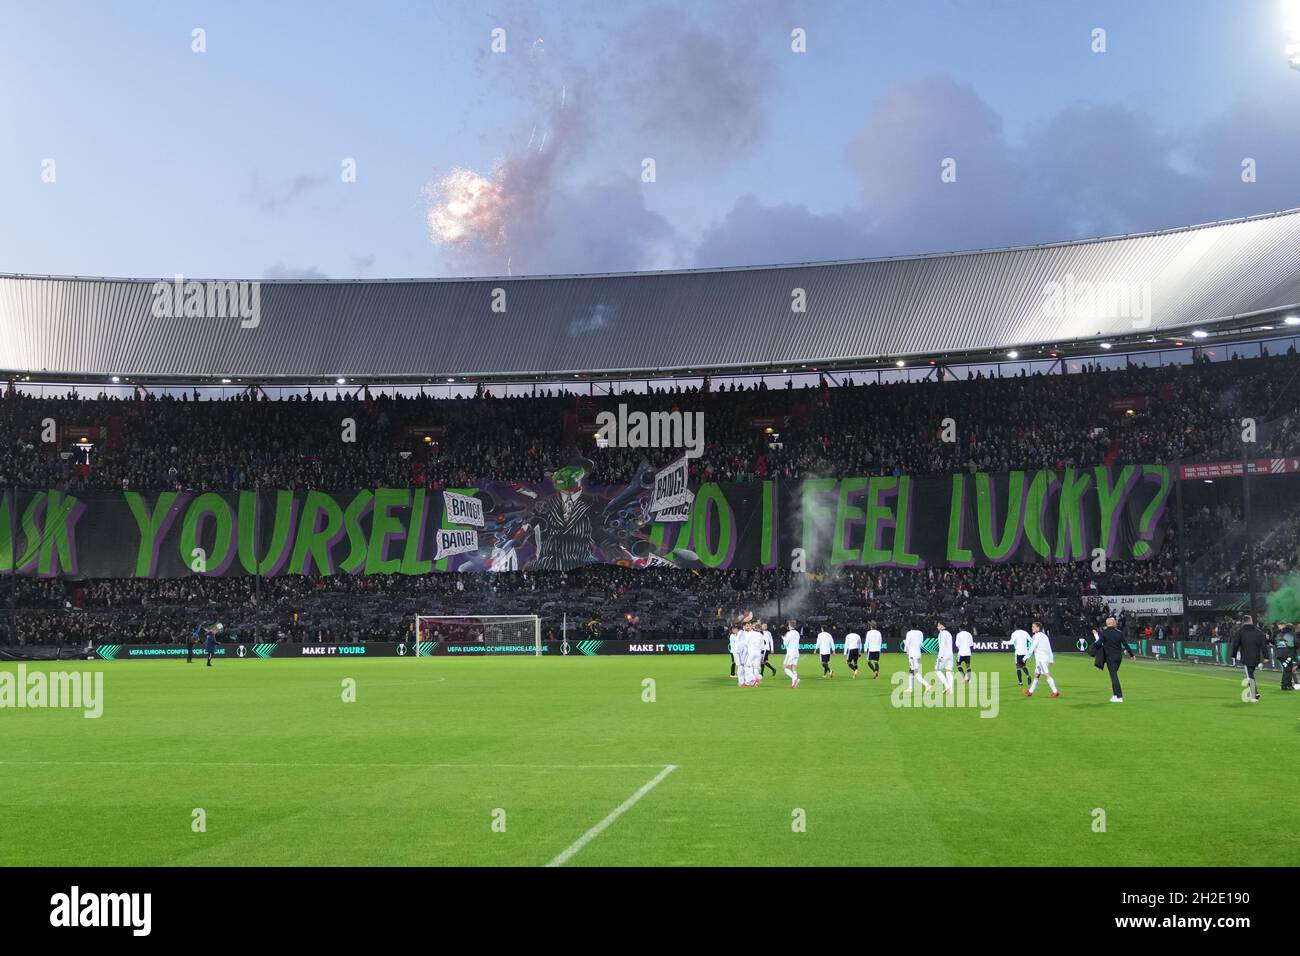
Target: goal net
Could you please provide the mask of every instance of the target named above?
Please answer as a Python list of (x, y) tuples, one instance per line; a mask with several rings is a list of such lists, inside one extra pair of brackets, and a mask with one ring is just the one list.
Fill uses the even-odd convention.
[(540, 617), (536, 615), (443, 616), (434, 615), (417, 615), (415, 633), (415, 656), (427, 656), (437, 651), (448, 654), (529, 654), (540, 656), (542, 652)]

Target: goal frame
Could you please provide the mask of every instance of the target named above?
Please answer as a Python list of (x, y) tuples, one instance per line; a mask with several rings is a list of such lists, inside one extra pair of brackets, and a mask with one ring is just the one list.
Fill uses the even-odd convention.
[[(533, 656), (542, 657), (541, 623), (540, 616), (535, 614), (497, 615), (416, 614), (415, 618), (414, 639), (414, 657), (433, 656), (429, 654), (421, 655), (421, 622), (425, 620), (448, 621), (476, 621), (481, 622), (504, 621), (524, 622), (531, 621), (533, 629), (532, 641), (534, 649)], [(510, 656), (528, 656), (526, 655), (508, 655)]]

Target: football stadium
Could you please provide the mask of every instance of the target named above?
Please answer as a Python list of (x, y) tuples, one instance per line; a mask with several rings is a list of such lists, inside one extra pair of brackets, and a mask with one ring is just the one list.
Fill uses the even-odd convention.
[[(114, 248), (49, 238), (71, 216), (122, 215), (117, 197), (82, 193), (79, 146), (50, 179), (14, 192), (15, 221), (34, 236), (0, 286), (0, 865), (107, 873), (119, 868), (511, 867), (1225, 868), (1290, 866), (1300, 851), (1294, 820), (1300, 565), (1300, 194), (1293, 160), (1286, 181), (1234, 199), (1256, 167), (1233, 154), (1214, 190), (1126, 217), (1010, 214), (1005, 229), (963, 230), (999, 191), (978, 148), (936, 147), (922, 186), (886, 178), (861, 214), (893, 222), (884, 190), (916, 191), (894, 247), (849, 233), (808, 245), (779, 215), (736, 225), (730, 261), (626, 255), (602, 222), (636, 231), (626, 189), (668, 221), (675, 201), (654, 199), (674, 148), (632, 145), (634, 178), (578, 200), (552, 164), (577, 168), (600, 151), (601, 98), (582, 85), (609, 65), (564, 50), (570, 9), (437, 7), (470, 47), (487, 100), (544, 85), (546, 106), (523, 147), (495, 166), (451, 169), (423, 193), (422, 279), (320, 269), (247, 269), (219, 220), (165, 221), (175, 234), (145, 238), (125, 221)], [(273, 183), (274, 145), (244, 199), (223, 197), (255, 257), (362, 247), (343, 203), (376, 203), (379, 158), (326, 150), (322, 172)], [(730, 36), (714, 20), (727, 4), (697, 10), (673, 71), (775, 29), (777, 56), (799, 56), (850, 12), (818, 7), (770, 3)], [(159, 13), (184, 42), (171, 69), (195, 84), (245, 26), (239, 14), (213, 12), (207, 28)], [(1086, 15), (1016, 28), (1071, 35), (1091, 69), (1129, 69)], [(924, 83), (869, 120), (862, 143), (926, 132)], [(771, 159), (727, 114), (657, 134), (708, 150), (708, 135)], [(1052, 186), (1100, 209), (1101, 171), (1068, 168)], [(1295, 108), (1300, 52), (1260, 65)], [(73, 887), (50, 924), (97, 926)], [(693, 174), (712, 191), (742, 188), (698, 154)], [(187, 181), (157, 170), (157, 190), (179, 204)], [(1123, 99), (1124, 78), (1098, 80), (1097, 102)], [(1120, 44), (1134, 14), (1114, 6), (1110, 43)], [(120, 263), (134, 278), (96, 276), (81, 263)], [(1190, 21), (1212, 29), (1225, 8), (1203, 5)], [(1274, 3), (1255, 12), (1280, 47)], [(637, 14), (592, 31), (649, 29)], [(422, 163), (466, 161), (446, 142)], [(397, 37), (404, 16), (390, 10), (377, 35)], [(177, 266), (232, 262), (203, 279)], [(263, 46), (231, 54), (256, 73)], [(1192, 182), (1200, 154), (1169, 167)], [(494, 74), (494, 55), (527, 62)], [(926, 5), (963, 19), (961, 4)], [(105, 82), (130, 94), (127, 72)]]

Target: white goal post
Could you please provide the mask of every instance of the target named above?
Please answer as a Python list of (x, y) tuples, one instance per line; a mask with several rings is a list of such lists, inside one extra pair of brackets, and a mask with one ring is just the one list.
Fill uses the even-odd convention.
[(475, 654), (542, 655), (541, 625), (539, 615), (417, 615), (415, 622), (415, 656), (430, 656), (441, 646), (445, 653)]

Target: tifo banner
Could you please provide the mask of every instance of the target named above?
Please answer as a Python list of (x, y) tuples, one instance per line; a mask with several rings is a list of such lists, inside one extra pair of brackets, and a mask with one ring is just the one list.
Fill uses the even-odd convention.
[(6, 492), (0, 499), (0, 573), (17, 565), (18, 574), (54, 577), (158, 577), (243, 575), (418, 574), (449, 571), (568, 570), (587, 564), (696, 568), (790, 568), (796, 571), (843, 568), (967, 566), (997, 563), (1149, 558), (1161, 548), (1172, 474), (1165, 466), (1143, 465), (930, 477), (858, 476), (681, 487), (685, 473), (676, 465), (658, 472), (646, 464), (627, 486), (587, 484), (590, 461), (557, 469), (545, 484), (490, 482), (453, 489), (389, 488), (350, 491), (104, 492), (73, 495), (57, 490)]
[(1179, 593), (1162, 594), (1100, 595), (1094, 600), (1115, 614), (1126, 613), (1144, 616), (1177, 616), (1183, 614), (1183, 595)]

